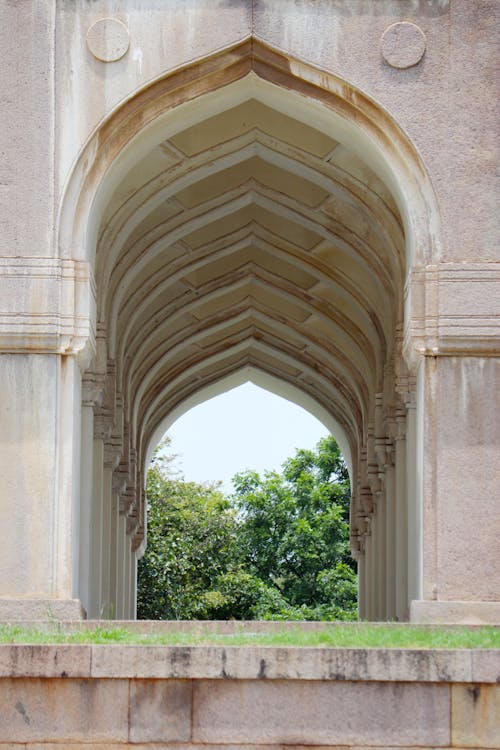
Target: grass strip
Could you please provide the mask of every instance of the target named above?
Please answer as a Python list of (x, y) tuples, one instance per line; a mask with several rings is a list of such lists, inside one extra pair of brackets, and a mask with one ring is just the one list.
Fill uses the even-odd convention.
[(194, 632), (139, 633), (118, 626), (102, 625), (92, 630), (84, 628), (64, 632), (64, 626), (54, 624), (47, 628), (27, 628), (13, 624), (0, 624), (0, 643), (7, 644), (107, 644), (173, 646), (196, 646), (213, 645), (236, 646), (302, 647), (410, 649), (500, 649), (500, 628), (492, 626), (470, 628), (441, 626), (429, 627), (408, 626), (403, 624), (378, 625), (374, 626), (367, 623), (351, 624), (347, 627), (336, 623), (323, 629), (312, 631), (303, 631), (298, 624), (296, 628), (264, 633), (250, 633), (247, 626), (230, 634)]

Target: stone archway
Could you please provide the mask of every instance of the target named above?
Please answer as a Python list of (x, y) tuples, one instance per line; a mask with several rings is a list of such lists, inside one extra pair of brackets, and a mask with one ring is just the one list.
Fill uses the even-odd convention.
[(99, 130), (83, 152), (67, 190), (60, 223), (61, 248), (77, 250), (93, 266), (96, 285), (96, 352), (83, 377), (82, 460), (87, 467), (82, 480), (79, 594), (90, 615), (132, 616), (135, 560), (145, 545), (144, 475), (148, 453), (170, 414), (184, 410), (196, 394), (250, 368), (301, 393), (331, 417), (350, 464), (353, 491), (351, 517), (352, 547), (360, 566), (360, 614), (371, 619), (407, 618), (409, 600), (421, 598), (421, 537), (416, 444), (415, 387), (416, 358), (404, 318), (405, 286), (411, 265), (436, 257), (437, 246), (427, 227), (437, 222), (433, 196), (418, 158), (393, 121), (369, 99), (336, 78), (284, 56), (253, 39), (154, 83), (119, 108)]

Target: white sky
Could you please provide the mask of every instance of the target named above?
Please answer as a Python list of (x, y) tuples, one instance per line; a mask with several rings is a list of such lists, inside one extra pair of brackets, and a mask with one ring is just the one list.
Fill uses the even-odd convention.
[(249, 382), (206, 401), (187, 412), (172, 425), (167, 434), (171, 439), (170, 451), (180, 456), (175, 464), (182, 472), (186, 480), (199, 482), (222, 480), (224, 492), (232, 491), (231, 477), (235, 474), (248, 468), (262, 472), (266, 469), (280, 469), (285, 459), (293, 455), (296, 448), (313, 448), (320, 438), (329, 434), (325, 426), (304, 409)]

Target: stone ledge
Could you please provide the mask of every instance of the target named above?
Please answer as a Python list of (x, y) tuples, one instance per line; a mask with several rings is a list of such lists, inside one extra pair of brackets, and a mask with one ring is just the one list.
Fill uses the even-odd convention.
[(438, 625), (442, 624), (469, 625), (498, 625), (500, 621), (500, 601), (435, 601), (413, 600), (410, 605), (410, 619), (413, 624), (433, 624)]
[[(357, 745), (348, 745), (330, 744), (326, 745), (308, 744), (272, 744), (258, 745), (245, 743), (241, 744), (222, 744), (176, 743), (168, 742), (168, 750), (415, 750), (436, 750), (435, 746), (405, 746)], [(0, 742), (0, 750), (125, 750), (129, 748), (133, 750), (166, 750), (165, 744), (153, 742), (127, 744), (93, 742), (90, 746), (87, 742), (66, 742), (62, 745), (58, 742), (50, 742), (6, 743)], [(470, 750), (470, 746), (468, 747), (454, 745), (452, 746), (441, 746), (438, 750)]]
[(79, 599), (59, 599), (0, 597), (0, 622), (13, 622), (17, 623), (28, 622), (33, 626), (37, 626), (42, 622), (46, 625), (53, 622), (72, 621), (80, 622), (85, 616), (85, 612)]
[(500, 681), (500, 650), (451, 650), (311, 648), (232, 646), (75, 645), (71, 644), (45, 645), (1, 644), (0, 649), (0, 678), (59, 677), (130, 679), (202, 679), (336, 681), (356, 682), (493, 683)]

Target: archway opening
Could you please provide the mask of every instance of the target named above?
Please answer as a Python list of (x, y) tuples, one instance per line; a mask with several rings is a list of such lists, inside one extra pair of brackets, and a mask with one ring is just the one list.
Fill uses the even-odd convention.
[(188, 481), (203, 482), (220, 482), (222, 490), (227, 494), (233, 491), (232, 477), (236, 474), (251, 469), (262, 474), (267, 471), (280, 471), (283, 463), (299, 448), (313, 447), (322, 438), (330, 434), (324, 424), (302, 407), (250, 381), (246, 381), (190, 409), (171, 426), (165, 436), (170, 442), (174, 454), (178, 456), (179, 469)]
[(139, 619), (292, 620), (350, 620), (358, 618), (356, 564), (349, 552), (349, 518), (350, 486), (347, 468), (335, 440), (322, 423), (301, 407), (248, 381), (190, 408), (172, 425), (155, 453), (146, 479), (148, 546), (138, 565), (137, 615)]
[[(222, 54), (220, 64), (228, 80), (202, 78), (206, 93), (197, 97), (193, 80), (186, 82), (186, 93), (173, 95), (175, 80), (167, 79), (131, 101), (100, 134), (98, 156), (87, 175), (97, 186), (92, 198), (80, 198), (76, 234), (87, 210), (83, 241), (94, 265), (97, 291), (96, 353), (84, 379), (83, 452), (93, 456), (92, 487), (82, 487), (83, 529), (90, 529), (89, 556), (80, 555), (80, 588), (87, 610), (96, 616), (108, 606), (117, 617), (134, 614), (134, 567), (146, 544), (145, 472), (151, 453), (170, 419), (250, 370), (306, 402), (310, 411), (321, 413), (339, 442), (351, 471), (351, 546), (360, 561), (360, 615), (374, 619), (404, 617), (408, 602), (406, 546), (409, 478), (405, 449), (406, 409), (404, 395), (412, 386), (403, 355), (405, 281), (422, 211), (411, 212), (404, 200), (411, 176), (406, 164), (396, 179), (397, 160), (409, 156), (394, 125), (383, 115), (384, 133), (373, 104), (333, 79), (324, 88), (279, 69), (278, 61), (264, 65), (259, 56), (275, 54), (255, 44), (238, 51), (251, 67), (233, 74)], [(383, 159), (383, 145), (395, 163)]]

